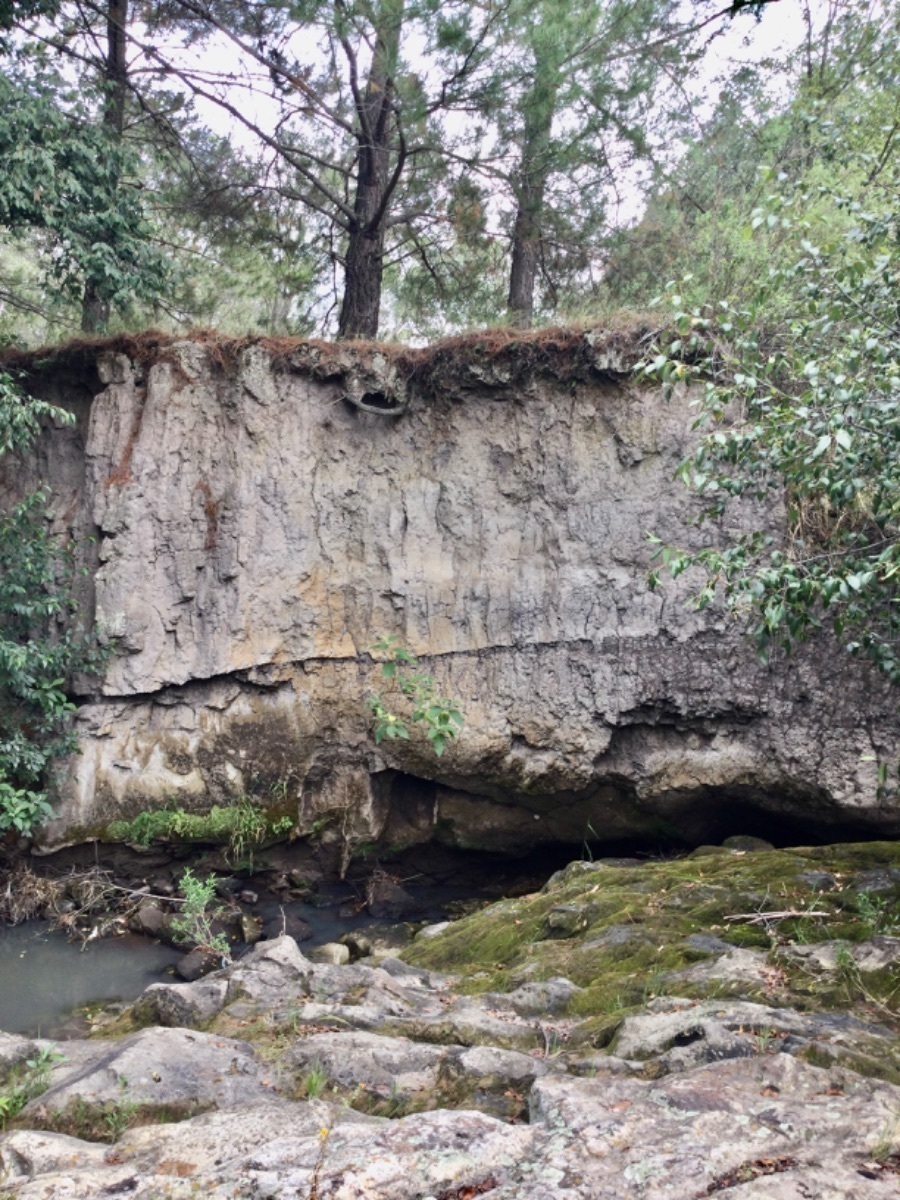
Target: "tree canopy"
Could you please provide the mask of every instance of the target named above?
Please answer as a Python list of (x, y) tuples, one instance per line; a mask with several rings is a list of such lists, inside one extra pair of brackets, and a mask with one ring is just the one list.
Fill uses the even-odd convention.
[[(71, 162), (53, 159), (54, 174), (67, 173), (58, 190), (12, 196), (0, 215), (8, 237), (0, 252), (0, 280), (10, 332), (35, 328), (38, 313), (60, 331), (76, 322), (90, 332), (117, 324), (214, 322), (265, 330), (366, 336), (403, 326), (416, 335), (504, 317), (526, 325), (598, 296), (614, 235), (622, 190), (637, 192), (649, 169), (670, 159), (703, 92), (689, 83), (708, 61), (717, 36), (737, 21), (752, 35), (767, 5), (728, 5), (706, 0), (687, 9), (673, 0), (534, 0), (293, 0), (239, 5), (230, 0), (6, 0), (0, 9), (6, 92), (24, 103), (0, 105), (0, 142), (23, 146), (22, 185), (57, 144), (71, 143)], [(80, 187), (87, 198), (79, 212), (72, 202)]]
[[(713, 265), (668, 287), (672, 324), (642, 369), (670, 389), (693, 381), (704, 388), (698, 423), (704, 438), (682, 468), (683, 479), (704, 498), (710, 544), (694, 554), (663, 546), (659, 551), (671, 572), (699, 571), (698, 604), (705, 607), (721, 588), (732, 607), (746, 615), (764, 654), (776, 645), (789, 649), (819, 627), (829, 626), (850, 653), (866, 653), (894, 684), (900, 681), (900, 162), (896, 149), (900, 123), (900, 26), (895, 13), (877, 42), (866, 36), (870, 54), (865, 70), (846, 71), (845, 42), (856, 43), (862, 27), (848, 19), (832, 31), (834, 62), (815, 72), (774, 131), (776, 146), (793, 137), (804, 151), (757, 172), (751, 194), (755, 206), (746, 212), (748, 259), (758, 264), (754, 275), (731, 276), (728, 291)], [(735, 495), (781, 500), (785, 509), (787, 539), (759, 530), (725, 541), (715, 525)]]

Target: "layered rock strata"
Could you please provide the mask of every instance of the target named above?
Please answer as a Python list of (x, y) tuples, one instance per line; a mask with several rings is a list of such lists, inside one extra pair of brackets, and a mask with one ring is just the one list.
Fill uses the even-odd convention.
[[(94, 836), (111, 820), (167, 803), (201, 811), (246, 794), (295, 814), (299, 830), (346, 843), (415, 844), (435, 837), (466, 847), (527, 851), (539, 843), (648, 835), (717, 840), (769, 814), (823, 831), (897, 833), (900, 805), (878, 793), (876, 761), (899, 756), (896, 703), (882, 679), (823, 640), (790, 660), (761, 664), (731, 617), (685, 606), (696, 579), (649, 589), (647, 532), (682, 545), (698, 545), (695, 502), (673, 475), (690, 442), (693, 412), (685, 396), (668, 402), (630, 382), (628, 371), (641, 346), (571, 334), (514, 348), (473, 341), (394, 357), (362, 348), (294, 347), (183, 341), (144, 354), (125, 346), (88, 349), (35, 370), (34, 383), (79, 415), (75, 430), (48, 430), (36, 464), (53, 482), (58, 525), (84, 538), (85, 605), (114, 650), (101, 681), (84, 681), (78, 720), (80, 751), (62, 772), (60, 814), (43, 837), (46, 848)], [(439, 762), (422, 738), (374, 746), (363, 701), (378, 680), (368, 649), (381, 634), (396, 634), (465, 710), (464, 735)], [(781, 519), (747, 504), (715, 536)], [(27, 472), (5, 481), (6, 492), (27, 486)]]

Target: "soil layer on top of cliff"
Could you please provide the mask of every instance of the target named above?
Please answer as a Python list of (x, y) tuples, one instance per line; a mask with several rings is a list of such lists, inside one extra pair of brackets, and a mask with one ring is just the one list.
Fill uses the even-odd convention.
[(627, 376), (643, 356), (656, 331), (644, 318), (624, 316), (610, 325), (550, 327), (527, 331), (501, 327), (451, 336), (424, 347), (412, 347), (401, 343), (358, 340), (344, 342), (271, 336), (228, 336), (209, 329), (192, 329), (180, 334), (157, 330), (80, 338), (27, 350), (8, 350), (0, 356), (0, 366), (30, 375), (41, 375), (67, 367), (81, 368), (92, 365), (101, 354), (118, 353), (145, 367), (173, 360), (173, 347), (188, 342), (205, 347), (211, 363), (227, 375), (236, 373), (243, 353), (257, 347), (270, 354), (274, 369), (304, 373), (321, 380), (332, 379), (353, 368), (382, 373), (387, 369), (399, 374), (406, 384), (424, 392), (455, 381), (503, 386), (531, 377), (576, 378)]

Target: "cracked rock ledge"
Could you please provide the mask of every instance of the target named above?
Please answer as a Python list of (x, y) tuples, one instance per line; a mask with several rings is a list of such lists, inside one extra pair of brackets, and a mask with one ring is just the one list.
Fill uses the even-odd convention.
[[(289, 936), (258, 944), (245, 958), (193, 983), (155, 983), (125, 1012), (100, 1021), (97, 1037), (62, 1043), (45, 1092), (33, 1099), (0, 1139), (0, 1194), (19, 1200), (80, 1200), (104, 1196), (269, 1200), (549, 1200), (693, 1200), (722, 1192), (744, 1200), (885, 1200), (900, 1190), (900, 1046), (896, 1009), (900, 937), (876, 932), (855, 914), (860, 882), (877, 865), (884, 899), (895, 904), (900, 886), (900, 849), (885, 844), (743, 855), (729, 850), (671, 863), (574, 863), (534, 895), (501, 902), (415, 941), (405, 956), (338, 966), (310, 962)], [(834, 891), (815, 895), (831, 937), (793, 941), (753, 921), (728, 925), (714, 906), (746, 904), (765, 879), (800, 906), (810, 865), (832, 872)], [(48, 1043), (5, 1035), (0, 1038), (0, 1069), (8, 1073)], [(630, 971), (657, 941), (658, 971)], [(552, 919), (561, 909), (585, 917), (564, 930)], [(419, 964), (456, 961), (458, 974)]]

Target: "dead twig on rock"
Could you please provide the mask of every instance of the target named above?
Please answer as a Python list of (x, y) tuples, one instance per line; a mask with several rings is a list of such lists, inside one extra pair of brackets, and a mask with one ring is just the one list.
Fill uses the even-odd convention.
[(787, 919), (800, 919), (812, 917), (828, 918), (835, 914), (826, 910), (817, 910), (813, 909), (801, 910), (792, 909), (786, 910), (726, 915), (723, 919), (728, 922), (743, 922), (762, 925)]

